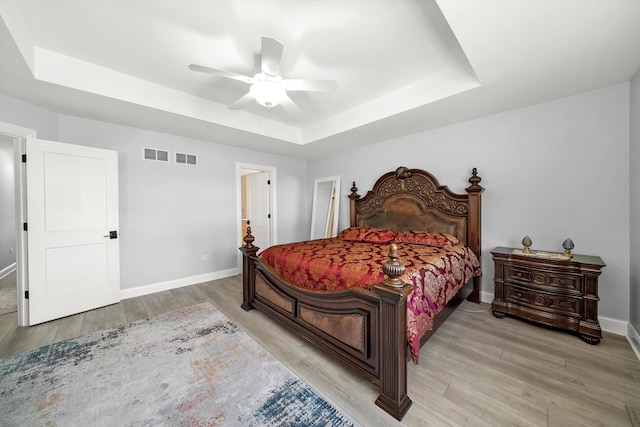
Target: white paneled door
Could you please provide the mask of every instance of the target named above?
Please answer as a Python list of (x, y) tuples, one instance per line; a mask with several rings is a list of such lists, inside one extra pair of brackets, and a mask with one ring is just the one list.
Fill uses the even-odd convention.
[(28, 295), (29, 324), (33, 325), (115, 303), (120, 301), (118, 187), (118, 153), (114, 151), (29, 138), (26, 144)]
[(271, 245), (271, 215), (270, 188), (270, 172), (260, 172), (246, 175), (246, 190), (247, 218), (251, 227), (252, 234), (255, 238), (253, 244), (261, 249), (265, 249)]

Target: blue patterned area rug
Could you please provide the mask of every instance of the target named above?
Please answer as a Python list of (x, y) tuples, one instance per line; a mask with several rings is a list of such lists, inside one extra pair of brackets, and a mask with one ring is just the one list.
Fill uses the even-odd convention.
[(0, 423), (4, 426), (235, 426), (354, 426), (348, 417), (323, 398), (207, 302), (125, 326), (53, 344), (28, 352), (0, 359)]

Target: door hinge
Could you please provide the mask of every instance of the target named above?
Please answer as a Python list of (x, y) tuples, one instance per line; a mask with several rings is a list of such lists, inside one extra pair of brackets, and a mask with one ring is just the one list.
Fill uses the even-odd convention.
[(270, 185), (271, 184), (270, 180), (267, 180), (267, 185)]
[(28, 231), (28, 228), (27, 223), (23, 223), (23, 229), (24, 231)]
[(26, 163), (27, 159), (26, 161), (27, 157), (26, 154), (22, 154), (21, 157), (23, 163)]
[(29, 290), (25, 291), (25, 299), (29, 299), (29, 291), (27, 291)]
[(271, 214), (269, 214), (267, 215), (268, 219), (271, 219)]

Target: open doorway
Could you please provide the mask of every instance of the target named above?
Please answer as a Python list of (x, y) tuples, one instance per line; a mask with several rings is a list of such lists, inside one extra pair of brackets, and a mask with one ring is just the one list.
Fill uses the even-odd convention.
[(15, 191), (14, 142), (14, 137), (0, 133), (0, 315), (12, 313), (17, 313), (17, 286), (16, 263), (16, 222), (15, 199)]
[[(276, 168), (266, 166), (237, 163), (238, 199), (238, 236), (239, 246), (244, 244), (243, 238), (246, 234), (247, 227), (251, 227), (252, 234), (255, 238), (253, 244), (263, 249), (276, 243), (276, 205), (275, 201), (276, 189)], [(238, 250), (238, 267), (241, 272), (241, 256)]]
[[(23, 233), (20, 233), (21, 225), (26, 222), (25, 183), (23, 164), (21, 160), (27, 138), (33, 138), (37, 136), (36, 131), (0, 121), (0, 140), (5, 152), (10, 152), (9, 160), (3, 161), (0, 170), (2, 174), (2, 183), (11, 179), (11, 187), (3, 186), (3, 192), (7, 194), (0, 197), (10, 197), (14, 200), (10, 209), (3, 213), (2, 223), (9, 221), (14, 231), (1, 231), (0, 242), (0, 251), (14, 260), (12, 265), (5, 266), (9, 261), (1, 261), (0, 277), (5, 277), (10, 284), (11, 288), (17, 300), (17, 322), (19, 326), (28, 326), (28, 306), (27, 301), (23, 296), (27, 286), (26, 245), (26, 239)], [(7, 173), (13, 173), (13, 179), (9, 178)], [(4, 206), (5, 202), (3, 199), (0, 203)], [(11, 272), (11, 276), (7, 273)]]

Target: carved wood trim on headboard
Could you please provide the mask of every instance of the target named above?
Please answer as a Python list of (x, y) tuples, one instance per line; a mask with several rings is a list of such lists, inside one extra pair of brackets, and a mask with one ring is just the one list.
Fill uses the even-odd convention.
[(358, 190), (354, 182), (349, 196), (351, 208), (350, 226), (385, 228), (397, 232), (407, 230), (441, 232), (454, 235), (462, 242), (471, 248), (479, 258), (481, 251), (480, 243), (481, 209), (481, 194), (484, 189), (479, 184), (481, 180), (475, 167), (469, 180), (471, 185), (465, 189), (467, 194), (460, 194), (450, 191), (448, 187), (440, 184), (432, 174), (424, 170), (399, 167), (396, 171), (387, 173), (379, 178), (371, 190), (363, 198), (357, 194)]

